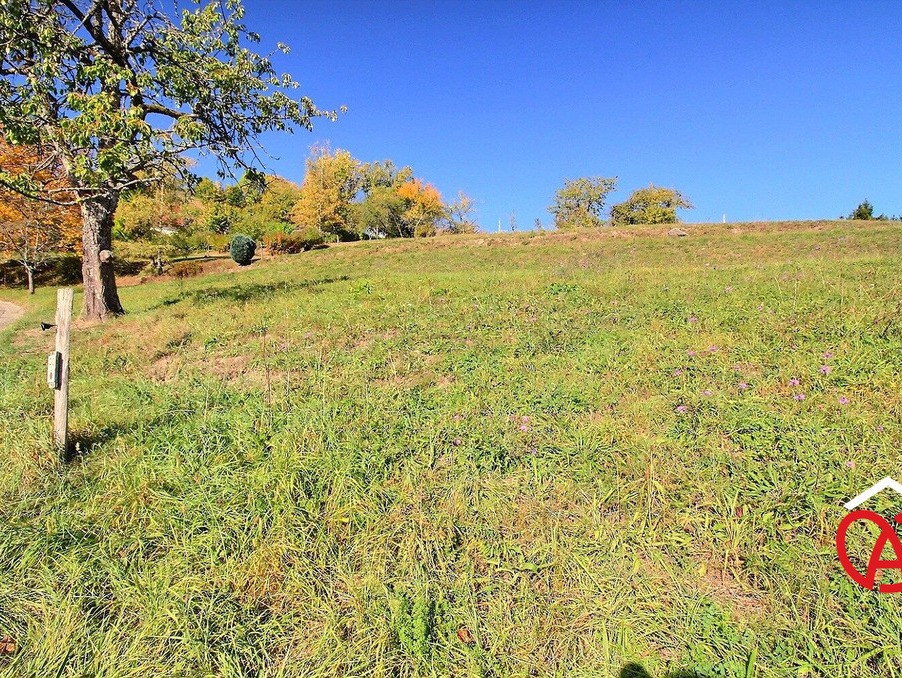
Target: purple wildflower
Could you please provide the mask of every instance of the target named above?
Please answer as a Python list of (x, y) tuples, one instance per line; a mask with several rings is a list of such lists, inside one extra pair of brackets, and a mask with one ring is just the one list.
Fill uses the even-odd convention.
[(819, 369), (820, 373), (826, 375), (830, 374), (833, 368), (827, 365), (822, 365)]
[(854, 460), (849, 460), (845, 462), (845, 466), (853, 470), (856, 466)]
[(876, 427), (876, 431), (878, 432), (882, 432), (885, 430), (883, 425), (879, 425)]
[(682, 414), (688, 412), (688, 407), (683, 404), (676, 406), (675, 410), (677, 413)]
[(748, 389), (749, 385), (745, 382), (741, 382), (738, 384), (738, 388), (743, 391)]
[(460, 438), (456, 438), (455, 440), (454, 438), (453, 445), (455, 446), (459, 446), (462, 444), (462, 440)]
[(805, 394), (803, 393), (798, 393), (793, 396), (796, 401), (803, 401), (805, 398)]
[(711, 345), (706, 349), (708, 353), (713, 353), (718, 351), (719, 350), (717, 346), (715, 345)]
[(823, 353), (823, 358), (825, 359), (829, 359), (833, 357), (833, 353), (829, 351), (827, 351)]
[(520, 417), (520, 421), (523, 423), (528, 423), (529, 421), (529, 417), (524, 415)]
[(845, 396), (841, 396), (838, 400), (839, 404), (842, 405), (846, 405), (849, 403), (849, 399)]
[(710, 397), (712, 394), (711, 390), (707, 389), (705, 389), (702, 393), (702, 395), (706, 397)]
[(690, 349), (688, 352), (688, 356), (691, 357), (697, 356), (696, 355), (696, 351)]
[(518, 430), (522, 432), (526, 432), (529, 430), (527, 426), (525, 424), (521, 424), (518, 428)]
[(695, 316), (691, 316), (688, 318), (688, 322), (690, 323), (694, 323), (698, 322), (698, 318)]
[(793, 377), (788, 382), (789, 386), (794, 387), (800, 385), (800, 380), (797, 378)]

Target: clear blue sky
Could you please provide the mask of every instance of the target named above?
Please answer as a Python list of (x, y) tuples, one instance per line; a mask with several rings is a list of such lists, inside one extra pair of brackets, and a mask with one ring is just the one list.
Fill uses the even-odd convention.
[(550, 222), (546, 209), (563, 179), (589, 175), (619, 176), (615, 202), (649, 182), (679, 188), (697, 207), (681, 216), (688, 221), (824, 218), (846, 214), (867, 197), (879, 212), (902, 215), (902, 2), (790, 2), (704, 3), (542, 2), (441, 2), (246, 0), (246, 25), (260, 33), (267, 50), (280, 40), (292, 46), (291, 55), (276, 59), (278, 69), (291, 72), (321, 108), (349, 106), (338, 122), (319, 121), (314, 132), (265, 137), (266, 148), (278, 158), (269, 164), (279, 174), (300, 182), (309, 145), (325, 140), (365, 161), (390, 158), (435, 184), (447, 198), (463, 189), (477, 201), (479, 222), (488, 231), (515, 210), (520, 228), (531, 228), (535, 217)]

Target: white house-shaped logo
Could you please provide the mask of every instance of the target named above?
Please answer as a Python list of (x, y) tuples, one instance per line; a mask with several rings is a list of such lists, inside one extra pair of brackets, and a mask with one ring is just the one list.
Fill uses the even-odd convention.
[(855, 497), (844, 505), (847, 510), (852, 510), (879, 493), (885, 489), (892, 489), (902, 496), (902, 484), (890, 477), (885, 477), (866, 490)]

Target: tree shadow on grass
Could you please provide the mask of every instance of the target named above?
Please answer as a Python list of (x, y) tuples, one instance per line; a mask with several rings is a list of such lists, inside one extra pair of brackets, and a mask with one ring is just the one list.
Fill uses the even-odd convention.
[(111, 424), (100, 427), (88, 427), (78, 428), (70, 431), (67, 437), (67, 448), (63, 455), (63, 462), (67, 464), (76, 462), (84, 458), (96, 448), (114, 439), (119, 435), (128, 431), (132, 427), (121, 424)]
[[(654, 678), (640, 663), (632, 662), (625, 665), (620, 671), (619, 678)], [(676, 670), (678, 671), (665, 673), (661, 678), (703, 678), (702, 675), (693, 670)]]
[(268, 298), (278, 294), (282, 294), (304, 289), (313, 289), (328, 284), (350, 280), (347, 275), (334, 278), (326, 278), (307, 280), (270, 283), (239, 284), (228, 287), (212, 287), (195, 290), (182, 297), (169, 298), (162, 301), (158, 306), (169, 306), (184, 300), (189, 300), (195, 305), (203, 305), (222, 300), (238, 302), (245, 302)]
[(130, 421), (111, 423), (104, 425), (88, 424), (71, 428), (67, 437), (67, 448), (61, 459), (66, 464), (74, 463), (84, 459), (93, 453), (96, 449), (117, 438), (134, 432), (137, 427), (152, 429), (170, 420), (170, 414), (164, 413), (142, 422)]

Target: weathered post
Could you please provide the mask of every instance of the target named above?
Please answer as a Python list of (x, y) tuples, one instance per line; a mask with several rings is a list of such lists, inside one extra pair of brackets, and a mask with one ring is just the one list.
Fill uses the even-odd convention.
[(67, 442), (69, 361), (70, 327), (74, 295), (72, 288), (63, 288), (58, 290), (57, 299), (55, 352), (48, 357), (48, 385), (54, 389), (54, 416), (53, 443), (58, 453), (64, 458), (68, 451)]

